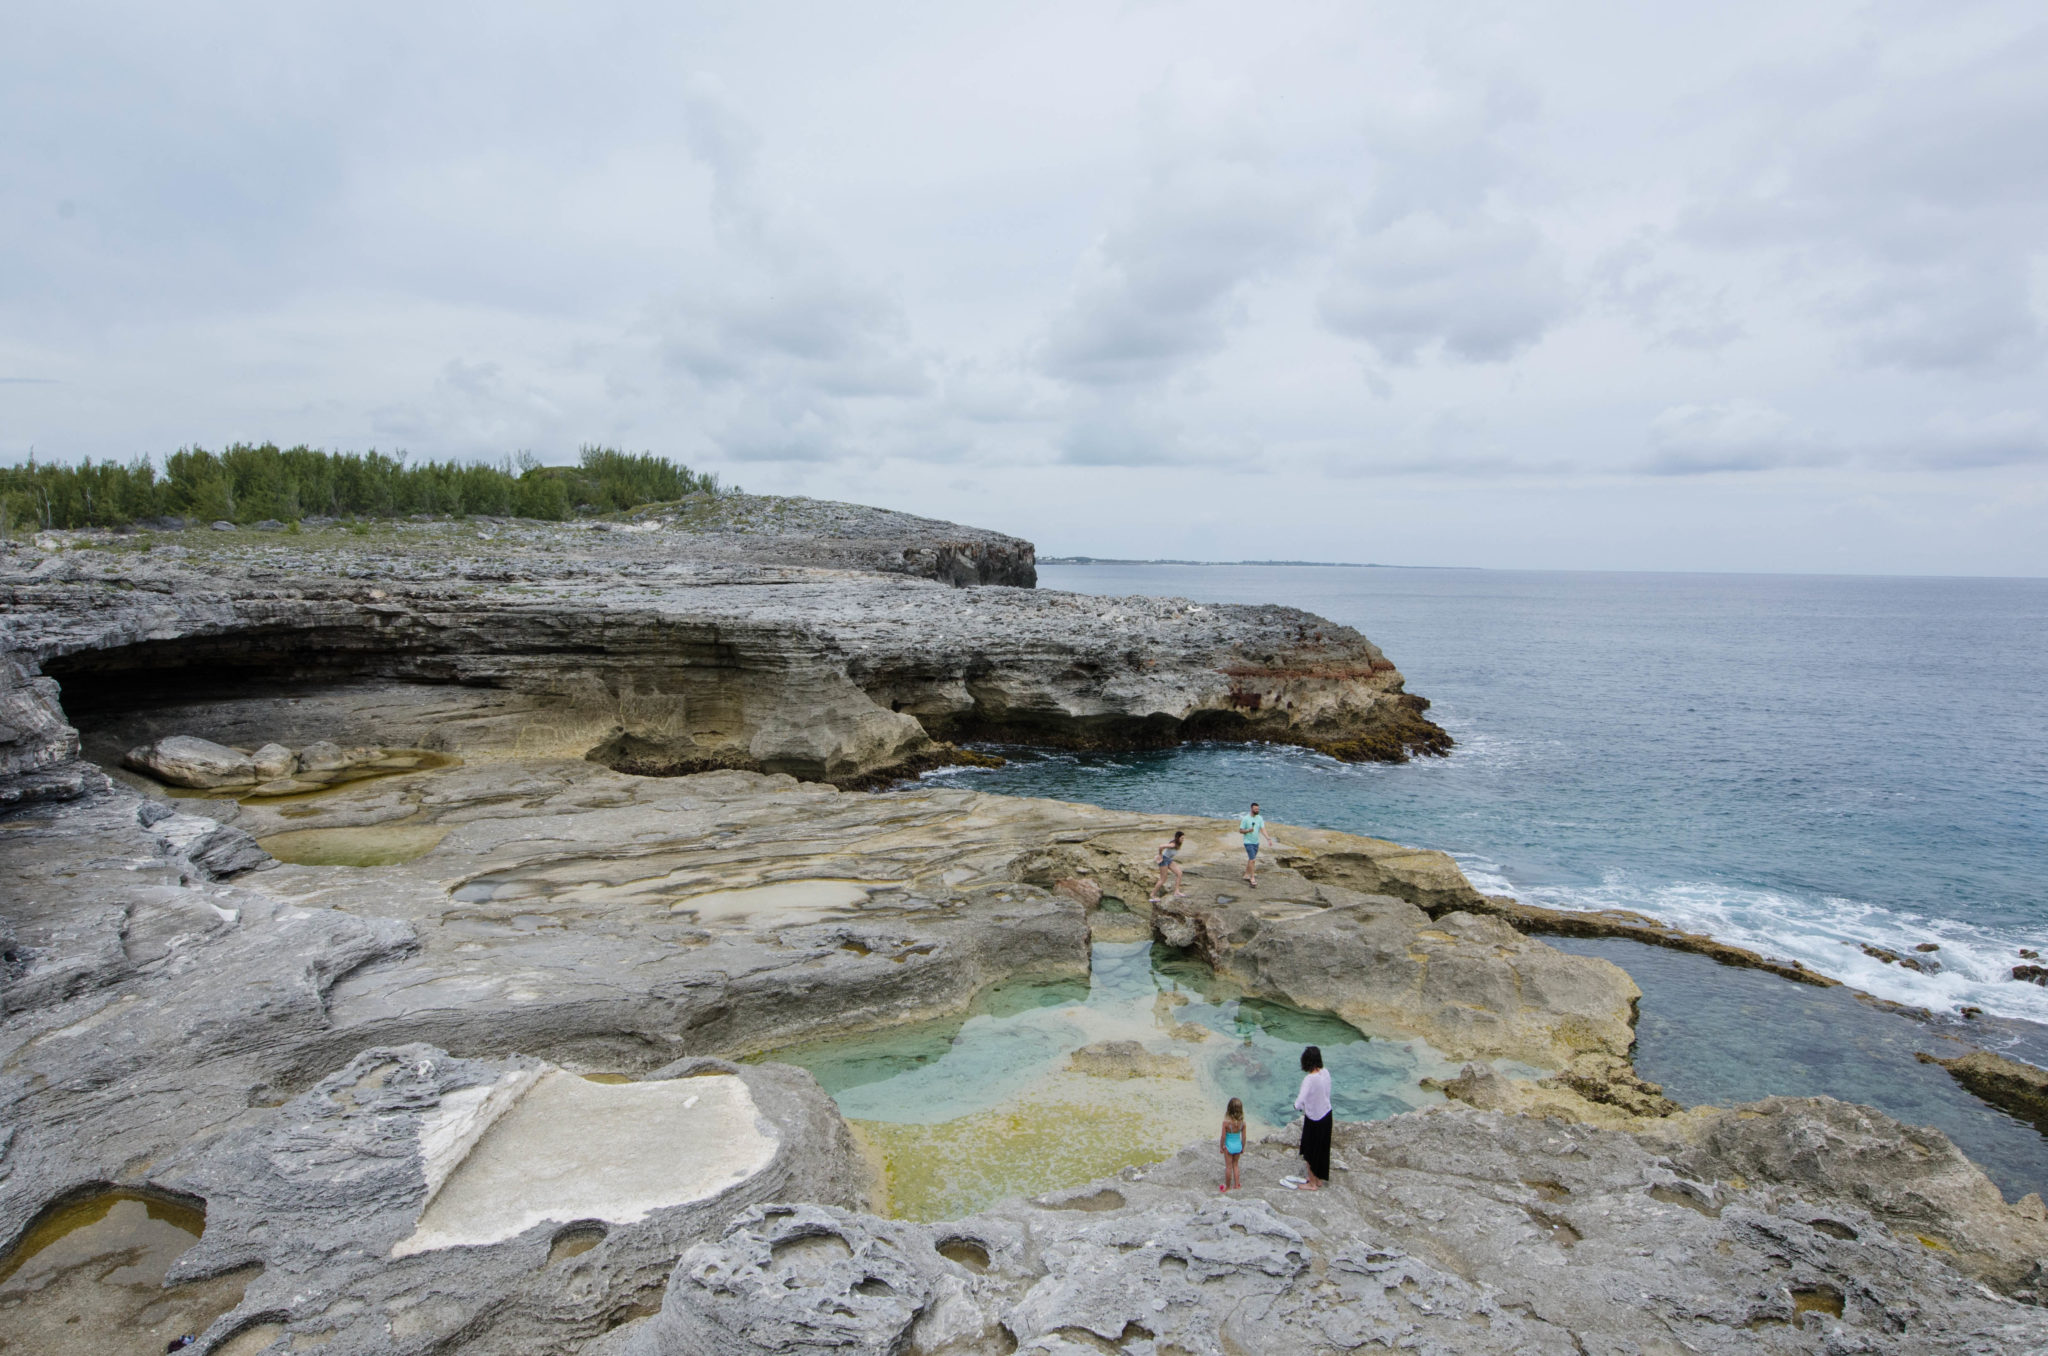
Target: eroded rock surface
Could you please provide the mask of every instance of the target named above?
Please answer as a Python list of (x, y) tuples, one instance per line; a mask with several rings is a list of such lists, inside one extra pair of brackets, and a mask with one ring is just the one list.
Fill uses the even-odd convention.
[[(1449, 907), (1473, 890), (1446, 856), (1344, 835), (1279, 826), (1272, 831), (1280, 845), (1252, 888), (1239, 879), (1243, 860), (1230, 824), (1202, 823), (1183, 899), (1165, 899), (1153, 908), (1154, 933), (1169, 944), (1190, 948), (1251, 990), (1338, 1014), (1362, 1029), (1415, 1033), (1452, 1056), (1503, 1057), (1558, 1069), (1589, 1052), (1624, 1061), (1633, 1043), (1633, 1004), (1640, 992), (1619, 966), (1593, 965), (1524, 936), (1496, 917)], [(1143, 870), (1127, 854), (1122, 869), (1126, 882)], [(1440, 910), (1435, 918), (1410, 899), (1428, 901)]]
[[(376, 1293), (388, 1316), (407, 1296), (456, 1286), (415, 1260), (504, 1248), (546, 1251), (547, 1230), (447, 1198), (446, 1219), (421, 1214), (433, 1155), (392, 1148), (379, 1125), (412, 1146), (439, 1105), (543, 1062), (575, 1072), (648, 1077), (684, 1058), (746, 1055), (809, 1038), (963, 1011), (992, 982), (1024, 973), (1083, 973), (1094, 924), (1133, 916), (1051, 888), (1084, 867), (1113, 882), (1141, 870), (1160, 823), (1143, 816), (931, 786), (880, 796), (740, 771), (661, 779), (627, 777), (583, 760), (481, 762), (388, 776), (305, 798), (163, 801), (107, 784), (80, 802), (15, 810), (1, 828), (19, 893), (8, 902), (16, 933), (0, 1079), (0, 1119), (13, 1130), (1, 1161), (0, 1236), (14, 1237), (43, 1204), (91, 1182), (125, 1183), (205, 1196), (213, 1222), (191, 1268), (266, 1267), (240, 1315), (282, 1305), (297, 1336), (334, 1320), (289, 1296)], [(266, 1186), (252, 1199), (270, 1227), (234, 1246), (240, 1177), (302, 1152), (342, 1183), (363, 1172), (362, 1219), (347, 1227), (272, 1213)], [(510, 1325), (473, 1349), (535, 1351), (518, 1304), (492, 1296), (526, 1261), (478, 1263), (469, 1300), (421, 1309), (393, 1350), (425, 1349), (465, 1324)], [(327, 834), (357, 845), (393, 833), (424, 844), (409, 860), (362, 868), (277, 864), (261, 848)], [(596, 1279), (563, 1343), (640, 1304), (648, 1273), (640, 1264)], [(1083, 1059), (1094, 1077), (1128, 1074), (1145, 1053), (1103, 1048)], [(199, 858), (232, 848), (258, 859), (211, 870)], [(390, 1257), (407, 1240), (476, 1242)], [(832, 1144), (840, 1131), (806, 1121), (805, 1142)], [(1597, 978), (1621, 973), (1595, 959), (1562, 957)], [(363, 1054), (416, 1045), (437, 1053), (411, 1057)]]
[[(1244, 1192), (1218, 1197), (1214, 1153), (1205, 1148), (1082, 1190), (929, 1227), (804, 1206), (755, 1208), (688, 1252), (670, 1279), (661, 1313), (598, 1344), (604, 1356), (783, 1353), (1191, 1353), (1398, 1350), (1431, 1353), (1739, 1352), (2030, 1353), (2048, 1350), (2048, 1314), (1991, 1291), (1852, 1193), (1819, 1185), (1730, 1180), (1707, 1165), (1669, 1161), (1627, 1133), (1460, 1108), (1338, 1126), (1332, 1186), (1316, 1193), (1286, 1191), (1279, 1180), (1300, 1162), (1277, 1136), (1244, 1155)], [(1813, 1104), (1762, 1113), (1799, 1134), (1830, 1109)], [(1886, 1167), (1893, 1194), (1910, 1193), (1921, 1177), (1905, 1161)], [(1943, 1214), (1944, 1228), (1963, 1230), (1977, 1216)]]
[(1957, 1058), (1944, 1059), (1923, 1053), (1918, 1058), (1944, 1067), (1959, 1083), (1984, 1100), (2034, 1124), (2048, 1134), (2048, 1071), (1984, 1050), (1978, 1050)]
[(259, 1323), (277, 1329), (273, 1340), (348, 1354), (441, 1349), (448, 1341), (476, 1351), (566, 1350), (652, 1309), (658, 1289), (681, 1249), (753, 1202), (793, 1198), (852, 1204), (860, 1198), (864, 1177), (841, 1122), (810, 1076), (784, 1066), (680, 1068), (641, 1082), (599, 1085), (530, 1060), (468, 1061), (415, 1045), (368, 1050), (282, 1107), (160, 1165), (157, 1180), (207, 1201), (205, 1236), (172, 1269), (173, 1282), (262, 1266), (239, 1305), (205, 1335), (213, 1343)]

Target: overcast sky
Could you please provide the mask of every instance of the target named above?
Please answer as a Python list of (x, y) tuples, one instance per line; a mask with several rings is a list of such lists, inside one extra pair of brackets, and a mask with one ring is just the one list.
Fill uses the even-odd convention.
[(236, 440), (566, 461), (584, 441), (664, 453), (758, 490), (862, 500), (1019, 532), (1050, 553), (1548, 567), (2048, 574), (2048, 8), (2019, 3), (1425, 4), (647, 4), (0, 4), (0, 460), (129, 457)]

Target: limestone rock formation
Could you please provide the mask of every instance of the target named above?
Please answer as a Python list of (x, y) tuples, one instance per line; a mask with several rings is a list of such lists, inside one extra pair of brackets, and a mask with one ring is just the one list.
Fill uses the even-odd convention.
[[(597, 1356), (791, 1355), (823, 1352), (910, 1353), (1291, 1352), (1393, 1349), (1423, 1353), (1856, 1352), (1902, 1356), (2048, 1350), (2048, 1313), (2004, 1298), (1951, 1268), (1946, 1256), (1849, 1195), (1736, 1181), (1669, 1163), (1626, 1133), (1460, 1108), (1338, 1126), (1332, 1185), (1318, 1193), (1288, 1192), (1279, 1180), (1300, 1162), (1281, 1142), (1248, 1146), (1242, 1194), (1218, 1198), (1213, 1150), (1203, 1147), (1103, 1184), (927, 1227), (809, 1206), (754, 1208), (683, 1256), (656, 1315), (613, 1334), (593, 1349)], [(1891, 1168), (1893, 1190), (1909, 1193), (1920, 1177), (1905, 1160)], [(1941, 1214), (1944, 1229), (1966, 1228), (1971, 1217)], [(1771, 1113), (1805, 1126), (1802, 1111)]]
[[(1416, 1034), (1453, 1057), (1506, 1057), (1556, 1069), (1589, 1052), (1624, 1060), (1633, 1043), (1633, 1005), (1640, 991), (1620, 968), (1561, 952), (1524, 936), (1496, 917), (1448, 908), (1454, 900), (1478, 897), (1447, 856), (1344, 835), (1274, 825), (1278, 847), (1255, 889), (1242, 883), (1231, 823), (1197, 821), (1185, 899), (1161, 901), (1151, 913), (1158, 938), (1192, 950), (1251, 990), (1337, 1013), (1361, 1029)], [(1371, 884), (1438, 905), (1438, 916), (1393, 893), (1366, 894), (1331, 880)], [(1125, 879), (1143, 871), (1126, 858)]]
[[(192, 534), (159, 549), (78, 534), (0, 558), (0, 1189), (0, 1242), (109, 1184), (205, 1211), (205, 1232), (167, 1279), (221, 1288), (200, 1352), (644, 1356), (706, 1352), (1296, 1352), (1378, 1345), (1418, 1351), (2048, 1351), (2041, 1309), (2048, 1216), (2036, 1196), (2012, 1206), (1942, 1136), (1824, 1100), (1679, 1111), (1628, 1064), (1634, 986), (1617, 967), (1528, 939), (1440, 853), (1284, 825), (1254, 891), (1229, 824), (988, 795), (931, 783), (874, 796), (834, 788), (953, 754), (941, 741), (976, 735), (1127, 745), (1206, 735), (1301, 742), (1348, 757), (1395, 757), (1444, 745), (1386, 659), (1359, 634), (1292, 610), (1037, 593), (1028, 542), (847, 506), (741, 499), (692, 501), (601, 524), (423, 523), (303, 534)], [(797, 1042), (962, 1020), (999, 980), (1062, 988), (1112, 946), (1155, 936), (1213, 965), (1217, 992), (1281, 1000), (1474, 1062), (1443, 1088), (1470, 1104), (1339, 1128), (1332, 1188), (1290, 1193), (1287, 1135), (1251, 1147), (1243, 1197), (1218, 1197), (1213, 1149), (935, 1226), (860, 1214), (871, 1184), (846, 1122), (810, 1075), (766, 1060)], [(1187, 1062), (1095, 1030), (1059, 1076), (1114, 1096), (1179, 1084)], [(1187, 827), (1186, 897), (1144, 908), (1156, 842)]]
[(2019, 1293), (2036, 1303), (2048, 1302), (2048, 1226), (2038, 1195), (2010, 1206), (1991, 1182), (1937, 1130), (1902, 1125), (1871, 1109), (1826, 1098), (1773, 1098), (1731, 1110), (1712, 1110), (1662, 1123), (1647, 1138), (1680, 1166), (1696, 1174), (1758, 1182), (1856, 1204), (1932, 1252), (1946, 1254), (2005, 1293)]
[(528, 1059), (462, 1061), (424, 1044), (367, 1050), (262, 1120), (171, 1158), (154, 1173), (159, 1185), (206, 1201), (206, 1234), (172, 1268), (173, 1283), (260, 1266), (240, 1305), (207, 1335), (213, 1342), (268, 1328), (293, 1347), (308, 1337), (337, 1353), (420, 1351), (454, 1340), (470, 1351), (564, 1350), (649, 1312), (680, 1248), (755, 1202), (788, 1198), (850, 1204), (860, 1198), (864, 1175), (836, 1112), (808, 1074), (783, 1066), (686, 1067), (631, 1084), (596, 1084)]
[[(597, 758), (639, 773), (741, 767), (851, 783), (892, 767), (929, 761), (944, 741), (986, 738), (1123, 747), (1202, 737), (1280, 740), (1324, 749), (1341, 757), (1397, 759), (1449, 746), (1387, 658), (1358, 632), (1293, 609), (1089, 597), (1034, 591), (1027, 542), (845, 506), (816, 505), (788, 514), (719, 501), (701, 522), (682, 510), (604, 526), (387, 524), (366, 536), (330, 530), (289, 538), (185, 537), (138, 551), (100, 533), (68, 536), (69, 550), (0, 553), (0, 779), (64, 763), (76, 748), (56, 709), (55, 677), (95, 741), (88, 756), (110, 763), (131, 747), (218, 726), (203, 709), (227, 695), (272, 697), (269, 711), (242, 702), (252, 728), (225, 741), (242, 748), (316, 741)], [(148, 711), (133, 700), (147, 674)]]
[[(373, 1262), (418, 1233), (430, 1176), (385, 1141), (450, 1097), (547, 1065), (648, 1079), (684, 1058), (748, 1055), (816, 1036), (958, 1012), (994, 981), (1020, 973), (1084, 972), (1093, 920), (1113, 915), (1049, 888), (1089, 861), (1104, 880), (1139, 871), (1158, 824), (1142, 816), (930, 786), (879, 797), (738, 771), (659, 780), (621, 775), (583, 760), (485, 762), (398, 773), (310, 799), (149, 801), (113, 785), (66, 805), (18, 810), (8, 824), (15, 963), (8, 968), (0, 1120), (10, 1126), (0, 1236), (14, 1237), (45, 1204), (89, 1183), (117, 1182), (205, 1198), (213, 1223), (181, 1277), (263, 1264), (229, 1326), (261, 1313), (288, 1312), (293, 1335), (335, 1328), (334, 1294), (376, 1292), (397, 1312), (424, 1293), (402, 1344), (340, 1349), (419, 1350), (472, 1323), (496, 1335), (471, 1350), (532, 1352), (535, 1315), (570, 1313), (563, 1342), (632, 1310), (661, 1276), (640, 1264), (586, 1277), (582, 1300), (509, 1299), (550, 1244), (538, 1222), (503, 1240)], [(393, 1173), (346, 1228), (314, 1210), (284, 1233), (268, 1168), (302, 1151), (321, 1174)], [(272, 862), (267, 853), (342, 861), (395, 835), (412, 859), (359, 868)], [(808, 1122), (803, 1141), (830, 1147), (840, 1132)], [(1101, 1050), (1101, 1073), (1119, 1073), (1132, 1051)], [(338, 1192), (296, 1178), (311, 1208)], [(1560, 957), (1597, 977), (1612, 968), (1592, 959)], [(689, 1239), (664, 1233), (670, 1264)], [(428, 1237), (461, 1237), (431, 1220)], [(691, 1229), (723, 1225), (700, 1211)]]

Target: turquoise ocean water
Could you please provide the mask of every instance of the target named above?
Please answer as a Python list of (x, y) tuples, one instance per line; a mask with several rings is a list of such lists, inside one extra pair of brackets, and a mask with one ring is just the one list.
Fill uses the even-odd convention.
[[(1450, 850), (1480, 887), (1558, 908), (1627, 907), (1812, 966), (1880, 996), (1946, 1011), (1970, 1004), (1997, 1014), (2048, 1023), (2048, 988), (2010, 979), (2019, 948), (2048, 949), (2048, 581), (1565, 573), (1301, 567), (1045, 566), (1040, 587), (1092, 593), (1180, 596), (1199, 601), (1288, 603), (1357, 627), (1381, 646), (1459, 744), (1452, 756), (1399, 766), (1347, 765), (1295, 749), (1214, 745), (1108, 758), (1036, 757), (971, 781), (984, 789), (1071, 797), (1163, 814), (1233, 815), (1256, 796), (1269, 817)], [(1901, 952), (1931, 940), (1943, 970), (1926, 977), (1866, 957), (1861, 943)]]
[[(1270, 819), (1363, 833), (1451, 851), (1479, 887), (1555, 908), (1628, 908), (1813, 967), (1870, 994), (1951, 1016), (1967, 1005), (2016, 1022), (1952, 1026), (2040, 1063), (2048, 1059), (2048, 989), (2010, 977), (2020, 949), (2048, 949), (2048, 580), (1559, 573), (1366, 568), (1042, 566), (1041, 588), (1294, 605), (1360, 628), (1383, 648), (1459, 743), (1451, 756), (1398, 766), (1348, 765), (1297, 749), (1210, 744), (1142, 754), (1066, 755), (1015, 750), (1006, 769), (946, 773), (982, 790), (1072, 799), (1171, 816), (1230, 816), (1257, 798)], [(1624, 944), (1608, 947), (1647, 990), (1638, 1061), (1688, 1102), (1829, 1093), (1944, 1127), (2011, 1189), (2048, 1187), (2048, 1140), (1958, 1093), (1939, 1070), (1910, 1062), (1913, 1047), (1948, 1053), (1928, 1027), (1791, 984)], [(1940, 972), (1924, 976), (1868, 957), (1862, 945), (1938, 960)]]

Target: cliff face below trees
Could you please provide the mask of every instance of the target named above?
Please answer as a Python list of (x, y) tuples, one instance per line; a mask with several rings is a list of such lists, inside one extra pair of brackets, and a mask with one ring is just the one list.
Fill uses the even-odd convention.
[(1037, 592), (1031, 545), (1010, 537), (855, 506), (729, 496), (646, 510), (626, 521), (568, 525), (478, 521), (329, 526), (303, 533), (192, 530), (167, 537), (48, 534), (0, 556), (0, 777), (11, 800), (70, 794), (63, 768), (78, 752), (57, 702), (104, 745), (85, 750), (103, 765), (130, 744), (175, 732), (184, 704), (275, 695), (265, 726), (276, 739), (334, 738), (453, 751), (585, 756), (637, 773), (743, 768), (848, 784), (946, 760), (940, 741), (987, 738), (1088, 747), (1148, 746), (1192, 738), (1261, 739), (1308, 745), (1347, 759), (1397, 760), (1450, 745), (1385, 656), (1360, 633), (1299, 610)]

